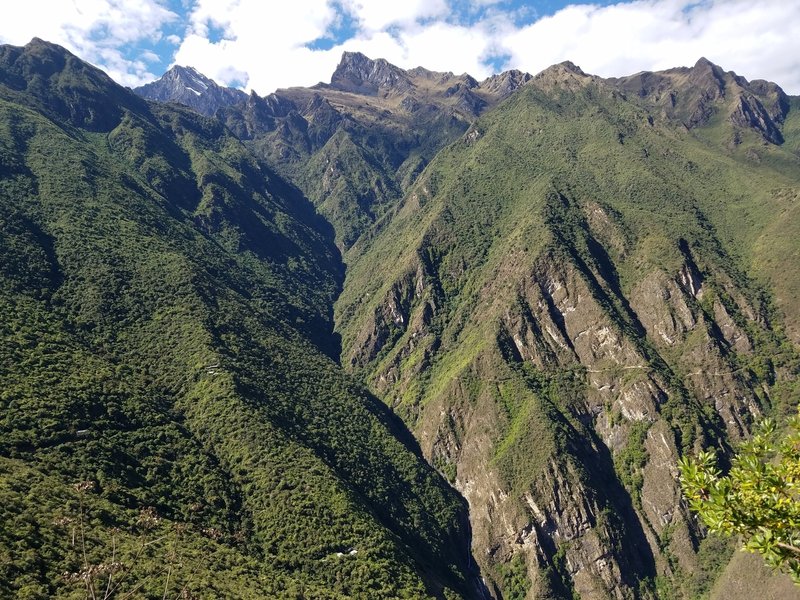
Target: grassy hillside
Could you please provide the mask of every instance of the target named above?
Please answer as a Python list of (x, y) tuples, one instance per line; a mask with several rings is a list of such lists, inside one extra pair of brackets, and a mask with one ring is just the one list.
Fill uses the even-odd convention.
[(345, 364), (361, 375), (414, 429), (426, 455), (470, 501), (477, 558), (503, 597), (694, 596), (711, 578), (700, 556), (702, 534), (679, 501), (673, 465), (681, 453), (740, 439), (761, 414), (787, 410), (797, 401), (796, 301), (795, 240), (800, 224), (794, 200), (800, 188), (800, 160), (792, 151), (793, 112), (785, 121), (786, 147), (766, 142), (761, 133), (728, 119), (733, 90), (691, 130), (609, 83), (565, 63), (547, 70), (472, 126), (461, 139), (439, 153), (385, 224), (355, 245), (336, 315)]
[(478, 589), (469, 565), (469, 529), (463, 502), (425, 462), (406, 428), (379, 401), (336, 367), (338, 344), (332, 330), (332, 303), (340, 287), (342, 267), (331, 231), (299, 192), (263, 166), (217, 122), (180, 109), (147, 105), (62, 49), (36, 40), (24, 49), (4, 47), (0, 59), (0, 368), (3, 384), (0, 394), (1, 595), (20, 598), (87, 597), (89, 587), (141, 596), (361, 598), (474, 597)]

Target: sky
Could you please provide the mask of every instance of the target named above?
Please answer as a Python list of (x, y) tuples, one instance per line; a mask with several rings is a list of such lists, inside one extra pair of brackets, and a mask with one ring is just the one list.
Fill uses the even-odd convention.
[(80, 57), (102, 68), (119, 83), (133, 87), (160, 77), (173, 63), (193, 67), (221, 84), (266, 95), (279, 88), (328, 82), (344, 51), (359, 51), (372, 58), (384, 58), (403, 69), (423, 66), (431, 70), (467, 73), (479, 79), (512, 67), (535, 74), (553, 64), (569, 59), (587, 72), (606, 77), (694, 64), (702, 56), (749, 79), (766, 79), (780, 84), (788, 94), (800, 94), (800, 0), (657, 0), (570, 2), (566, 0), (337, 0), (41, 0), (0, 0), (6, 5), (0, 25), (0, 42), (23, 46), (35, 36), (62, 45)]

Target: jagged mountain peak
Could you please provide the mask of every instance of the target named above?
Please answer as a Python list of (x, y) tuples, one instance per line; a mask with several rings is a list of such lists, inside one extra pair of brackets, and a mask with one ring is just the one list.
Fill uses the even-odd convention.
[(211, 79), (207, 77), (191, 66), (174, 65), (162, 76), (161, 80), (182, 86), (189, 91), (199, 96), (213, 89), (222, 87)]
[(651, 107), (659, 109), (662, 118), (682, 123), (688, 130), (709, 123), (713, 116), (722, 113), (732, 126), (730, 142), (734, 146), (740, 143), (742, 131), (753, 130), (770, 143), (781, 144), (783, 139), (780, 127), (789, 109), (788, 97), (777, 84), (760, 80), (750, 81), (732, 71), (727, 71), (702, 56), (692, 67), (682, 67), (653, 72), (641, 72), (627, 77), (607, 79), (608, 83), (629, 94), (634, 94)]
[(218, 86), (215, 82), (201, 73), (195, 68), (191, 66), (174, 65), (164, 74), (163, 78), (171, 80), (182, 80), (190, 84), (193, 83), (204, 89), (208, 86)]
[(560, 88), (575, 90), (579, 89), (590, 83), (599, 80), (594, 76), (586, 74), (582, 69), (570, 61), (563, 61), (563, 62), (553, 65), (545, 69), (533, 77), (532, 79), (535, 84), (545, 89)]
[(724, 96), (726, 85), (729, 81), (735, 81), (739, 82), (740, 79), (732, 72), (726, 75), (725, 71), (719, 66), (705, 58), (701, 57), (694, 66), (688, 69), (689, 80), (693, 85), (704, 89), (715, 96), (719, 95)]
[(504, 97), (508, 96), (521, 86), (529, 82), (532, 78), (531, 74), (516, 69), (512, 69), (491, 76), (480, 82), (479, 87), (483, 90)]
[(335, 89), (368, 94), (373, 94), (380, 89), (392, 88), (404, 92), (413, 86), (405, 71), (383, 59), (371, 59), (359, 52), (344, 52), (341, 60), (331, 78), (330, 86)]
[[(355, 51), (343, 51), (338, 68), (347, 68), (352, 65), (369, 64), (370, 65), (378, 61), (371, 59), (361, 52)], [(383, 60), (382, 58), (377, 60)]]
[(696, 69), (717, 69), (722, 70), (720, 67), (705, 57), (700, 57), (696, 62), (693, 68)]
[(314, 89), (330, 89), (371, 96), (380, 95), (384, 97), (410, 95), (404, 105), (415, 107), (419, 104), (419, 96), (439, 96), (445, 99), (452, 99), (458, 109), (475, 116), (486, 106), (494, 101), (505, 97), (532, 78), (529, 74), (514, 70), (495, 75), (481, 82), (467, 73), (457, 75), (452, 72), (433, 71), (421, 66), (405, 70), (383, 59), (372, 59), (359, 52), (344, 52), (341, 60), (331, 78), (331, 84), (319, 84)]
[(559, 63), (554, 66), (560, 68), (566, 71), (574, 73), (578, 75), (586, 76), (586, 74), (579, 66), (575, 65), (572, 61), (567, 60)]
[(157, 80), (134, 89), (135, 92), (146, 99), (167, 102), (177, 102), (188, 106), (205, 115), (212, 115), (220, 108), (243, 102), (247, 99), (247, 94), (239, 90), (221, 86), (191, 66), (174, 65), (162, 77)]

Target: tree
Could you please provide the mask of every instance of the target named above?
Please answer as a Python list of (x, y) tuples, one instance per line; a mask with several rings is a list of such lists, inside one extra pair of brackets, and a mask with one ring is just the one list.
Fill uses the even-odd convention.
[(789, 421), (786, 433), (780, 440), (775, 422), (769, 418), (763, 421), (752, 438), (741, 445), (728, 474), (724, 476), (717, 467), (716, 452), (712, 450), (701, 452), (696, 459), (683, 457), (680, 462), (680, 483), (691, 510), (698, 514), (711, 532), (741, 536), (744, 542), (744, 550), (760, 553), (771, 568), (789, 573), (796, 585), (800, 585), (800, 413)]

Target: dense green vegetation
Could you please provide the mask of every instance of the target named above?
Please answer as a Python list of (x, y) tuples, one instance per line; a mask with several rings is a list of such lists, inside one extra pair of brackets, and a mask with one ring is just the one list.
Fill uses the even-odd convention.
[[(465, 504), (424, 460), (406, 428), (377, 399), (337, 368), (331, 306), (341, 283), (342, 267), (332, 232), (300, 193), (261, 164), (216, 121), (173, 107), (147, 105), (59, 48), (36, 41), (24, 49), (5, 48), (0, 63), (0, 309), (0, 407), (0, 443), (2, 506), (0, 596), (31, 598), (86, 597), (88, 588), (105, 589), (110, 574), (125, 591), (150, 595), (185, 592), (195, 596), (360, 598), (472, 596)], [(64, 119), (61, 106), (109, 107), (102, 120)]]
[(524, 600), (530, 585), (527, 575), (526, 569), (523, 563), (523, 559), (521, 555), (515, 555), (507, 565), (503, 565), (500, 570), (502, 581), (502, 588), (504, 591), (504, 596), (510, 600)]
[[(717, 444), (722, 460), (762, 414), (784, 417), (797, 406), (800, 274), (786, 267), (798, 259), (800, 165), (796, 98), (765, 129), (732, 119), (729, 103), (756, 94), (705, 61), (684, 79), (675, 115), (633, 84), (591, 78), (568, 63), (551, 68), (479, 118), (498, 98), (451, 74), (398, 73), (406, 88), (363, 95), (350, 90), (344, 60), (335, 85), (282, 91), (283, 97), (253, 98), (212, 120), (172, 105), (147, 104), (60, 48), (36, 40), (24, 48), (0, 48), (0, 522), (0, 596), (83, 598), (108, 592), (154, 597), (421, 598), (481, 597), (480, 573), (502, 597), (704, 597), (731, 554), (729, 546), (701, 530), (681, 505), (674, 470), (679, 457)], [(471, 502), (473, 532), (464, 502), (444, 477)], [(707, 119), (693, 120), (697, 101)]]
[[(654, 515), (665, 486), (677, 494), (672, 474), (655, 474), (647, 444), (661, 438), (679, 454), (745, 434), (755, 414), (785, 411), (795, 393), (799, 361), (795, 347), (797, 274), (785, 268), (797, 255), (792, 241), (800, 230), (794, 198), (800, 185), (800, 162), (788, 140), (785, 147), (765, 143), (755, 131), (733, 129), (722, 105), (714, 118), (692, 130), (650, 112), (644, 101), (619, 93), (612, 85), (559, 65), (477, 120), (463, 138), (439, 152), (399, 206), (354, 247), (337, 309), (337, 329), (342, 333), (343, 361), (365, 377), (425, 441), (438, 465), (454, 465), (466, 491), (483, 468), (496, 468), (502, 493), (524, 505), (528, 496), (552, 503), (542, 482), (551, 468), (593, 490), (585, 500), (618, 516), (614, 525), (591, 523), (645, 595), (678, 581), (689, 560), (700, 573), (718, 572), (696, 558), (700, 532), (679, 514)], [(479, 460), (469, 447), (469, 418), (491, 423), (489, 451)], [(630, 556), (625, 550), (673, 526), (681, 529), (650, 555)], [(498, 585), (516, 589), (506, 577), (508, 562), (479, 558)], [(504, 539), (487, 524), (488, 548), (513, 547), (513, 535)], [(731, 393), (739, 404), (727, 416), (724, 397)], [(586, 333), (598, 336), (590, 347), (576, 341)], [(582, 561), (574, 542), (568, 549), (544, 552), (565, 552)], [(676, 584), (678, 597), (690, 597), (689, 585)], [(568, 507), (558, 507), (565, 521), (575, 518)], [(464, 418), (461, 427), (446, 424), (455, 415)], [(444, 456), (438, 448), (463, 442)]]
[(647, 463), (648, 455), (644, 445), (649, 425), (645, 420), (632, 424), (628, 434), (628, 438), (625, 448), (614, 455), (616, 470), (621, 481), (630, 492), (637, 507), (641, 509), (641, 493), (643, 482), (641, 470)]
[(768, 419), (763, 422), (754, 436), (740, 447), (732, 462), (730, 472), (723, 476), (716, 466), (716, 457), (713, 451), (703, 452), (695, 459), (684, 457), (681, 462), (681, 485), (692, 509), (700, 515), (710, 531), (731, 536), (738, 535), (744, 539), (744, 549), (761, 554), (772, 568), (787, 571), (796, 584), (800, 586), (800, 502), (797, 497), (800, 484), (800, 416), (795, 415), (789, 422), (785, 436), (778, 441), (775, 422)]
[[(258, 155), (303, 190), (320, 212), (335, 228), (337, 245), (346, 253), (377, 223), (382, 222), (438, 151), (462, 135), (480, 112), (494, 104), (508, 91), (490, 86), (483, 89), (468, 76), (431, 72), (423, 68), (404, 71), (381, 60), (374, 61), (358, 53), (345, 52), (329, 84), (280, 90), (266, 98), (251, 97), (248, 102), (224, 109), (219, 115), (226, 125)], [(512, 81), (505, 80), (509, 91), (520, 81), (519, 77)]]

